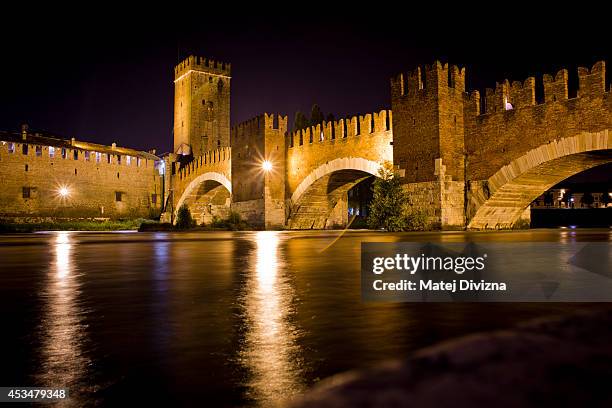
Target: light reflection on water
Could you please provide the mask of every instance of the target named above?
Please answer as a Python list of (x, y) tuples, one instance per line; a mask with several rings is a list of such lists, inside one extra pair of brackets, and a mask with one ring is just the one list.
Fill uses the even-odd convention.
[(294, 290), (287, 275), (284, 259), (279, 256), (280, 233), (272, 231), (256, 232), (255, 242), (256, 248), (252, 256), (254, 268), (247, 271), (243, 302), (245, 317), (246, 332), (240, 353), (242, 362), (248, 370), (250, 375), (247, 381), (248, 397), (262, 406), (268, 406), (280, 403), (284, 399), (300, 393), (304, 387), (302, 382), (300, 348), (296, 343), (300, 332), (290, 320), (295, 311), (293, 304)]
[(43, 301), (43, 314), (40, 327), (42, 344), (40, 352), (41, 356), (41, 365), (35, 376), (35, 385), (43, 387), (68, 387), (75, 393), (74, 386), (80, 383), (86, 379), (89, 360), (84, 356), (81, 348), (85, 341), (84, 326), (82, 322), (83, 312), (78, 298), (80, 293), (79, 270), (73, 259), (72, 232), (58, 232), (51, 248), (53, 261), (50, 265), (44, 287), (41, 294)]
[(390, 358), (402, 358), (412, 351), (438, 341), (478, 331), (503, 328), (530, 318), (601, 306), (565, 304), (375, 304), (361, 302), (359, 272), (360, 242), (392, 242), (403, 241), (457, 243), (475, 241), (524, 244), (545, 242), (569, 244), (558, 260), (539, 258), (536, 249), (526, 244), (524, 258), (538, 271), (535, 281), (557, 281), (554, 272), (568, 270), (567, 257), (586, 242), (612, 242), (611, 231), (553, 231), (524, 232), (383, 234), (375, 232), (348, 232), (337, 240), (338, 232), (230, 232), (123, 234), (69, 232), (0, 237), (0, 319), (14, 329), (3, 332), (4, 349), (17, 351), (3, 359), (4, 384), (69, 387), (73, 406), (116, 405), (183, 406), (201, 402), (213, 406), (273, 406), (328, 376), (351, 369), (360, 369)]

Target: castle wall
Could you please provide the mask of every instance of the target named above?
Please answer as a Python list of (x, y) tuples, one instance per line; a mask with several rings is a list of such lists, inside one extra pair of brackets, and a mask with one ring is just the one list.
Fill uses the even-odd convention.
[[(159, 215), (163, 197), (162, 180), (156, 167), (156, 160), (117, 153), (97, 153), (72, 146), (58, 147), (29, 143), (27, 138), (18, 142), (0, 141), (0, 178), (3, 184), (0, 194), (0, 218), (92, 218), (98, 217), (109, 218), (125, 218), (148, 217)], [(68, 194), (65, 198), (59, 194), (60, 188), (67, 188)], [(50, 157), (50, 147), (53, 152), (54, 157)], [(81, 143), (73, 141), (73, 145)]]

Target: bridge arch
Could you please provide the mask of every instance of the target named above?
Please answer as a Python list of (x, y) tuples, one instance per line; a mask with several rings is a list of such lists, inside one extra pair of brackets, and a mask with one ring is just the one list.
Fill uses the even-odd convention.
[(343, 224), (348, 216), (346, 209), (342, 205), (342, 199), (351, 188), (367, 178), (377, 175), (382, 163), (364, 158), (352, 157), (345, 157), (332, 160), (317, 167), (304, 178), (292, 194), (290, 208), (289, 225), (290, 229), (320, 229), (332, 227), (336, 224)]
[(174, 220), (179, 209), (183, 204), (187, 204), (194, 219), (199, 224), (210, 222), (214, 215), (224, 219), (229, 214), (231, 199), (231, 181), (224, 174), (216, 172), (206, 172), (193, 179), (185, 188), (177, 202), (174, 212)]
[(468, 229), (500, 229), (514, 226), (535, 199), (558, 183), (574, 175), (594, 167), (612, 162), (612, 132), (608, 130), (598, 132), (583, 132), (575, 136), (558, 139), (529, 151), (500, 169), (486, 181), (470, 183), (468, 218)]

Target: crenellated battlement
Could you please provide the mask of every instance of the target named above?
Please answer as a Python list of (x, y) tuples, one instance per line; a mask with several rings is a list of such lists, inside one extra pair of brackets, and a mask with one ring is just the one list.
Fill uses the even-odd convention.
[(379, 112), (370, 113), (363, 115), (359, 115), (330, 122), (325, 122), (290, 134), (289, 148), (315, 143), (332, 143), (337, 139), (345, 139), (363, 135), (369, 135), (383, 132), (391, 130), (392, 126), (392, 112), (389, 110), (382, 110)]
[[(487, 88), (484, 97), (476, 89), (466, 96), (466, 110), (477, 115), (494, 113), (538, 105), (535, 97), (536, 91), (536, 79), (532, 76), (522, 82), (505, 80), (500, 83), (496, 83), (495, 89)], [(602, 97), (605, 92), (605, 61), (600, 61), (595, 63), (591, 69), (578, 67), (578, 98), (585, 98)], [(554, 75), (544, 74), (542, 78), (544, 93), (544, 104), (568, 101), (568, 73), (567, 69), (561, 69)]]
[(230, 77), (231, 75), (231, 64), (217, 61), (203, 57), (195, 56), (191, 55), (177, 65), (174, 70), (175, 74), (175, 81), (182, 77), (184, 75), (191, 71), (196, 71), (216, 75)]
[(207, 152), (196, 158), (184, 167), (179, 170), (179, 179), (184, 179), (200, 169), (225, 162), (231, 162), (231, 147), (221, 147)]
[(461, 92), (465, 92), (465, 68), (461, 68), (455, 65), (444, 64), (436, 60), (433, 64), (422, 67), (416, 67), (414, 70), (399, 74), (391, 79), (392, 97), (416, 96), (420, 93), (436, 92), (441, 89), (452, 89)]
[(266, 129), (272, 129), (279, 130), (283, 132), (287, 132), (288, 117), (285, 115), (264, 113), (232, 127), (230, 131), (231, 139), (233, 141), (242, 137), (262, 132)]
[(577, 68), (578, 92), (575, 97), (570, 97), (568, 90), (568, 69), (560, 69), (554, 75), (544, 74), (541, 78), (541, 87), (543, 91), (543, 100), (537, 101), (535, 97), (537, 86), (536, 79), (531, 77), (522, 82), (516, 81), (511, 83), (507, 80), (497, 84), (495, 89), (487, 89), (483, 98), (477, 90), (472, 92), (464, 98), (465, 149), (468, 153), (467, 177), (471, 179), (484, 180), (492, 176), (494, 172), (515, 160), (527, 151), (552, 142), (557, 139), (573, 137), (583, 132), (599, 132), (609, 130), (612, 105), (612, 95), (605, 88), (605, 62), (599, 61), (590, 68)]
[(605, 91), (605, 61), (599, 61), (594, 64), (590, 70), (584, 67), (578, 67), (578, 78), (579, 84), (578, 97), (600, 97)]

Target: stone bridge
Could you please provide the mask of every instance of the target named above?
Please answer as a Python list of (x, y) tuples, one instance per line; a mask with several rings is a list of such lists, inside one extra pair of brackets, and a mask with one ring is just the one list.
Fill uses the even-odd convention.
[(166, 180), (171, 192), (168, 196), (170, 202), (166, 209), (172, 213), (174, 221), (178, 210), (184, 203), (188, 206), (194, 219), (199, 224), (211, 222), (214, 216), (225, 218), (229, 213), (231, 201), (231, 147), (224, 147), (206, 153), (192, 161), (182, 168), (178, 168), (178, 163), (171, 163), (169, 168), (174, 167), (173, 171), (169, 171)]
[(567, 70), (561, 70), (555, 76), (543, 75), (541, 100), (536, 99), (536, 79), (500, 83), (483, 93), (465, 91), (465, 69), (438, 62), (394, 77), (391, 82), (392, 115), (390, 110), (329, 122), (289, 134), (286, 116), (264, 114), (230, 129), (230, 146), (207, 153), (166, 177), (174, 214), (183, 203), (187, 204), (198, 222), (209, 222), (215, 216), (223, 218), (233, 209), (250, 223), (267, 228), (322, 229), (344, 224), (348, 221), (347, 192), (358, 183), (377, 174), (381, 165), (388, 160), (399, 170), (404, 187), (411, 195), (410, 204), (429, 218), (431, 228), (484, 229), (511, 228), (529, 217), (530, 203), (557, 183), (575, 174), (612, 161), (612, 99), (605, 83), (605, 64), (599, 61), (591, 69), (579, 68), (577, 95), (569, 95)]
[(560, 181), (590, 168), (612, 161), (612, 99), (606, 87), (604, 62), (598, 62), (591, 69), (578, 68), (578, 93), (573, 97), (568, 96), (568, 71), (563, 69), (554, 76), (543, 75), (543, 101), (536, 102), (536, 78), (519, 81), (498, 83), (495, 89), (487, 89), (482, 98), (478, 91), (465, 93), (465, 69), (438, 63), (404, 74), (392, 79), (392, 92), (394, 120), (394, 163), (404, 170), (406, 188), (412, 193), (414, 205), (430, 215), (430, 219), (444, 228), (496, 229), (513, 227), (524, 218), (528, 219), (530, 203)]
[(377, 175), (380, 167), (384, 162), (393, 160), (392, 147), (391, 111), (383, 110), (377, 113), (369, 114), (315, 126), (291, 135), (287, 152), (287, 190), (289, 227), (293, 229), (320, 229), (337, 225), (346, 225), (348, 214), (346, 194), (352, 187), (369, 177)]
[(604, 62), (598, 62), (590, 69), (578, 68), (578, 89), (576, 97), (568, 98), (568, 70), (561, 70), (555, 76), (545, 75), (543, 79), (544, 102), (537, 105), (535, 95), (535, 78), (529, 78), (522, 83), (505, 81), (486, 93), (484, 113), (480, 114), (480, 94), (473, 92), (466, 103), (466, 137), (468, 197), (467, 222), (469, 229), (511, 228), (529, 208), (531, 202), (556, 184), (569, 177), (596, 166), (612, 161), (612, 99), (606, 89)]
[[(287, 135), (287, 117), (264, 114), (234, 127), (231, 132), (231, 147), (221, 148), (205, 154), (179, 169), (178, 164), (171, 159), (168, 168), (176, 167), (173, 172), (168, 172), (167, 185), (173, 191), (168, 193), (174, 218), (180, 205), (187, 204), (197, 223), (208, 223), (216, 216), (224, 219), (232, 209), (250, 223), (270, 228), (315, 229), (345, 224), (348, 220), (346, 195), (349, 189), (368, 177), (376, 176), (381, 165), (386, 161), (392, 162), (392, 150), (391, 111), (384, 110), (376, 113), (329, 122)], [(267, 173), (260, 166), (265, 161), (271, 163), (272, 169)]]

